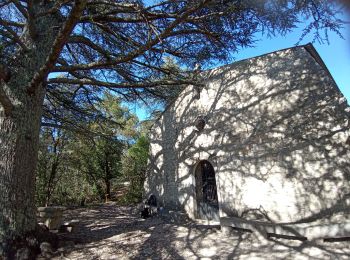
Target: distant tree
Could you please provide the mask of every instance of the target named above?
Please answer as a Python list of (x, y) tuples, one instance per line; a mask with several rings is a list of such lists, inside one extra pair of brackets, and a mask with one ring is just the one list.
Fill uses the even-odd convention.
[(80, 150), (76, 149), (76, 140), (78, 133), (59, 128), (53, 128), (43, 127), (41, 131), (40, 138), (38, 165), (36, 173), (36, 205), (40, 206), (59, 205), (75, 205), (84, 204), (85, 201), (95, 200), (96, 194), (93, 186), (88, 181), (85, 173), (80, 170), (81, 161)]
[(149, 141), (145, 135), (141, 135), (137, 140), (135, 144), (132, 145), (127, 151), (122, 161), (122, 170), (123, 176), (129, 183), (128, 193), (126, 195), (126, 200), (132, 202), (138, 202), (142, 199), (143, 185), (145, 180), (147, 164), (149, 152)]
[(272, 35), (276, 33), (284, 34), (294, 28), (302, 16), (311, 19), (310, 25), (306, 27), (305, 33), (313, 33), (316, 39), (322, 39), (322, 33), (331, 30), (339, 33), (342, 23), (337, 17), (336, 6), (327, 0), (308, 1), (268, 0), (255, 1), (251, 0), (195, 0), (191, 1), (175, 0), (146, 1), (138, 0), (46, 0), (2, 0), (0, 4), (0, 105), (0, 234), (0, 254), (9, 257), (17, 250), (10, 248), (21, 243), (13, 243), (14, 238), (25, 242), (26, 233), (34, 230), (36, 221), (36, 212), (34, 200), (34, 174), (37, 162), (39, 134), (42, 115), (49, 116), (49, 120), (44, 120), (44, 124), (51, 125), (55, 114), (51, 112), (52, 105), (44, 101), (45, 97), (64, 100), (60, 103), (72, 112), (68, 118), (58, 117), (63, 122), (74, 126), (74, 119), (78, 116), (92, 116), (78, 106), (80, 99), (89, 101), (99, 98), (99, 93), (103, 88), (113, 91), (126, 100), (143, 99), (153, 95), (159, 86), (175, 86), (183, 84), (200, 84), (201, 82), (184, 73), (169, 81), (163, 75), (170, 75), (174, 72), (163, 67), (164, 62), (163, 57), (172, 56), (182, 68), (191, 69), (197, 63), (204, 65), (217, 61), (225, 61), (241, 48), (253, 45), (255, 33), (262, 32)]
[(119, 140), (115, 139), (111, 139), (103, 137), (95, 137), (92, 139), (87, 139), (82, 141), (80, 145), (80, 158), (81, 166), (80, 170), (85, 173), (90, 184), (92, 184), (96, 187), (101, 199), (110, 199), (111, 195), (111, 180), (121, 175), (121, 159), (124, 146), (124, 143)]
[[(101, 116), (97, 117), (94, 122), (81, 118), (75, 124), (79, 129), (69, 127), (64, 129), (55, 127), (43, 127), (41, 133), (36, 186), (36, 200), (39, 205), (48, 205), (52, 203), (58, 203), (71, 204), (84, 203), (85, 199), (84, 194), (87, 201), (93, 199), (96, 192), (100, 199), (109, 199), (111, 196), (111, 181), (121, 175), (121, 161), (122, 155), (128, 144), (135, 138), (138, 133), (137, 126), (138, 122), (136, 116), (131, 113), (127, 108), (122, 106), (119, 98), (105, 92), (94, 104)], [(85, 186), (86, 195), (82, 190), (76, 190), (76, 184), (70, 180), (78, 180)], [(70, 113), (64, 110), (56, 113), (61, 113), (62, 118), (69, 118), (63, 113)], [(82, 107), (82, 109), (89, 110), (89, 108)]]
[(50, 204), (52, 195), (56, 187), (56, 184), (62, 171), (64, 166), (63, 164), (67, 159), (67, 154), (65, 151), (65, 147), (69, 141), (67, 137), (65, 132), (61, 129), (53, 128), (43, 128), (42, 130), (40, 146), (39, 151), (39, 157), (37, 170), (36, 183), (36, 200), (38, 204), (42, 206), (44, 205), (46, 206)]

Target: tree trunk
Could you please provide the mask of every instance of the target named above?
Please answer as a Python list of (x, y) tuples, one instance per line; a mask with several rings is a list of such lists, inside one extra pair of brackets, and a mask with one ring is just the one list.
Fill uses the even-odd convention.
[(45, 204), (46, 207), (50, 205), (50, 202), (51, 196), (54, 190), (55, 186), (54, 182), (56, 177), (57, 171), (57, 170), (59, 163), (57, 158), (57, 154), (55, 152), (55, 156), (54, 161), (52, 164), (50, 173), (49, 178), (47, 185), (46, 195)]
[[(28, 50), (19, 52), (12, 59), (10, 63), (11, 77), (7, 82), (0, 81), (3, 96), (6, 95), (13, 105), (10, 113), (4, 109), (5, 107), (0, 105), (0, 260), (2, 256), (8, 259), (28, 258), (30, 254), (19, 256), (20, 248), (30, 251), (26, 237), (29, 233), (35, 232), (36, 224), (35, 191), (35, 172), (37, 160), (39, 135), (45, 89), (44, 80), (36, 84), (32, 91), (28, 91), (31, 81), (44, 65), (62, 22), (59, 13), (53, 15), (40, 17), (34, 20), (34, 27), (40, 29), (35, 36), (31, 35), (27, 27), (21, 38), (28, 46)], [(33, 1), (33, 12), (44, 12), (53, 7), (51, 1), (45, 2)]]
[(15, 107), (11, 116), (5, 116), (4, 111), (0, 111), (0, 206), (0, 255), (11, 255), (11, 249), (15, 240), (24, 235), (34, 230), (36, 225), (36, 211), (34, 199), (35, 189), (35, 173), (37, 158), (40, 123), (42, 112), (42, 106), (44, 93), (41, 89), (36, 95), (30, 96), (26, 96), (22, 95), (23, 99)]
[(109, 157), (108, 153), (105, 153), (105, 184), (106, 188), (105, 201), (106, 203), (110, 200), (111, 196), (110, 182), (111, 176), (109, 165), (108, 157)]
[(105, 182), (106, 189), (105, 200), (106, 203), (110, 200), (111, 196), (110, 184), (110, 180), (108, 179), (106, 179)]

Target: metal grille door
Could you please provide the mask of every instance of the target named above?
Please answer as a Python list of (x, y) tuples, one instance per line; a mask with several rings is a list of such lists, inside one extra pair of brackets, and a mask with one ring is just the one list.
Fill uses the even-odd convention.
[(198, 214), (198, 218), (204, 219), (219, 220), (219, 216), (218, 212), (219, 210), (218, 203), (217, 190), (215, 178), (215, 172), (213, 166), (207, 161), (201, 161), (198, 165), (196, 171), (196, 191)]

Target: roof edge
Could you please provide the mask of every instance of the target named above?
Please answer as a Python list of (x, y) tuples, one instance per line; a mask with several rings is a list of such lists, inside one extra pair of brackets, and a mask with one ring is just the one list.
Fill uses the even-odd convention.
[(319, 65), (324, 69), (335, 85), (338, 89), (340, 92), (340, 90), (334, 78), (330, 72), (328, 68), (312, 43), (309, 43), (302, 46), (305, 48), (305, 49)]
[(311, 48), (313, 49), (315, 53), (315, 57), (318, 56), (320, 60), (320, 62), (322, 62), (324, 67), (328, 70), (326, 66), (323, 62), (321, 58), (314, 47), (311, 42), (309, 43), (300, 45), (296, 45), (289, 47), (284, 48), (275, 50), (274, 51), (268, 52), (258, 55), (246, 58), (239, 60), (234, 61), (231, 63), (221, 65), (213, 68), (207, 69), (202, 71), (202, 73), (209, 73), (218, 69), (231, 66), (241, 64), (239, 63), (254, 59), (263, 57), (269, 55), (284, 51), (297, 49), (300, 48), (307, 48), (307, 46), (310, 46), (310, 50)]
[[(258, 58), (272, 54), (288, 50), (293, 50), (299, 48), (304, 48), (310, 55), (325, 71), (335, 85), (339, 92), (342, 93), (341, 91), (329, 70), (319, 54), (311, 42), (309, 42), (309, 43), (301, 45), (297, 45), (290, 47), (284, 48), (270, 52), (244, 59), (236, 61), (232, 63), (205, 70), (202, 71), (201, 74), (205, 74), (221, 68), (228, 67), (239, 64), (240, 63), (249, 60)], [(175, 98), (168, 104), (165, 107), (161, 114), (156, 118), (154, 122), (151, 126), (150, 129), (152, 129), (155, 124), (161, 119), (166, 111), (175, 103), (178, 98), (178, 97), (188, 86), (181, 91), (180, 91), (179, 95)]]

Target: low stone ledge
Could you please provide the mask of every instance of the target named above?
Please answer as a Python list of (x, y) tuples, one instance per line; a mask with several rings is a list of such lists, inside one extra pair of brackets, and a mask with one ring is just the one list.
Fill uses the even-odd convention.
[(62, 222), (63, 211), (67, 208), (63, 207), (38, 207), (38, 218), (39, 222), (42, 222), (48, 229), (53, 230), (58, 229), (60, 226)]

